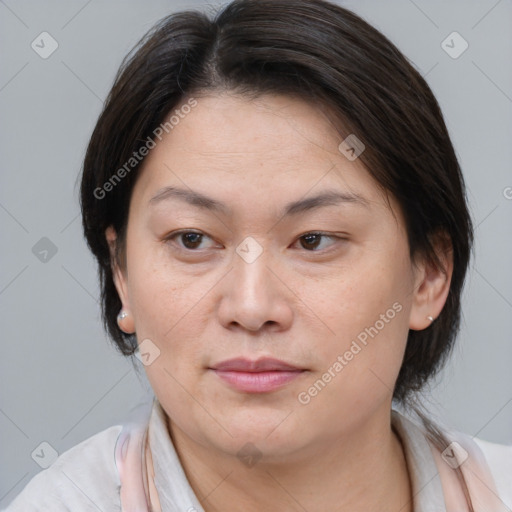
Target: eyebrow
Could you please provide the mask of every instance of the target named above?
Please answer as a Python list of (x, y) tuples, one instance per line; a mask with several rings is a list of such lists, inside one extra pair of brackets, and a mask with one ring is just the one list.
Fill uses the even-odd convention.
[[(295, 215), (323, 207), (349, 203), (369, 208), (369, 203), (363, 196), (350, 192), (341, 192), (333, 190), (327, 190), (315, 196), (298, 200), (287, 204), (284, 208), (280, 217)], [(170, 199), (177, 199), (199, 208), (225, 214), (229, 213), (229, 208), (223, 203), (200, 193), (195, 191), (170, 186), (159, 190), (149, 201), (149, 205), (155, 205)]]
[(343, 192), (327, 190), (318, 194), (318, 195), (296, 201), (288, 204), (284, 209), (282, 216), (295, 215), (318, 208), (329, 206), (334, 206), (340, 204), (353, 204), (369, 208), (369, 202), (364, 198), (356, 193), (348, 192)]
[(169, 186), (161, 189), (149, 200), (149, 205), (154, 205), (170, 199), (177, 199), (202, 209), (204, 209), (221, 213), (227, 213), (228, 209), (224, 204), (212, 198), (210, 198), (196, 191)]

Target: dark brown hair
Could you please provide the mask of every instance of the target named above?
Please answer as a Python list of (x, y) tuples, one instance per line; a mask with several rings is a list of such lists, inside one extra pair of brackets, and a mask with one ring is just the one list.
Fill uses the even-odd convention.
[(472, 225), (467, 208), (463, 178), (438, 104), (426, 82), (396, 47), (378, 31), (352, 12), (322, 0), (234, 0), (211, 19), (201, 12), (189, 11), (173, 14), (160, 21), (138, 44), (123, 62), (93, 133), (85, 157), (81, 188), (81, 204), (85, 237), (98, 262), (102, 294), (102, 310), (105, 326), (120, 351), (128, 356), (137, 348), (135, 336), (127, 336), (118, 327), (116, 318), (122, 304), (114, 286), (109, 249), (105, 236), (106, 227), (113, 226), (118, 234), (118, 258), (122, 262), (129, 204), (140, 163), (119, 177), (114, 176), (153, 134), (169, 113), (190, 95), (228, 90), (247, 95), (271, 93), (288, 94), (325, 105), (347, 134), (354, 133), (367, 146), (360, 158), (378, 184), (398, 200), (405, 219), (411, 258), (424, 257), (434, 265), (442, 267), (433, 243), (442, 233), (450, 242), (453, 253), (454, 269), (447, 301), (439, 317), (426, 330), (409, 332), (405, 355), (394, 392), (394, 398), (403, 402), (411, 392), (419, 389), (441, 366), (450, 351), (459, 328), (461, 293), (471, 251)]

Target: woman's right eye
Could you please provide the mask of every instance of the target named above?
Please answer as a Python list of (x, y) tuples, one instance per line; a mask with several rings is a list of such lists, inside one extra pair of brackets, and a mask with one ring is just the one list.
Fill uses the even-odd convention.
[(180, 231), (172, 234), (165, 239), (168, 241), (176, 241), (180, 247), (187, 250), (191, 250), (204, 249), (209, 248), (208, 246), (204, 247), (206, 246), (208, 239), (211, 243), (210, 247), (213, 247), (215, 244), (211, 238), (204, 234), (199, 232), (193, 231)]

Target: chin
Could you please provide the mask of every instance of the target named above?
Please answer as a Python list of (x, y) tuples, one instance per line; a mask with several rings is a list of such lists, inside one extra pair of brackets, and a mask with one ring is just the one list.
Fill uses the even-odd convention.
[[(229, 433), (222, 436), (222, 440), (225, 445), (224, 449), (231, 454), (236, 454), (247, 444), (252, 445), (265, 454), (279, 456), (296, 450), (298, 442), (297, 436), (299, 432), (304, 433), (304, 426), (297, 425), (292, 417), (294, 413), (273, 409), (261, 410), (255, 411), (239, 411), (231, 417), (227, 415), (223, 416), (223, 424)], [(214, 442), (218, 443), (220, 439), (215, 435)]]

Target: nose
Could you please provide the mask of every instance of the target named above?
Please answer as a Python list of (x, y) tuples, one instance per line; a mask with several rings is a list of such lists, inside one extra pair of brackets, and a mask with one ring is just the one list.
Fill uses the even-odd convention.
[(292, 295), (289, 288), (282, 284), (284, 280), (279, 278), (279, 270), (265, 250), (255, 261), (248, 262), (237, 254), (234, 254), (233, 267), (222, 282), (221, 297), (218, 312), (220, 324), (229, 329), (241, 329), (256, 332), (262, 330), (274, 332), (284, 331), (290, 327), (293, 320)]

